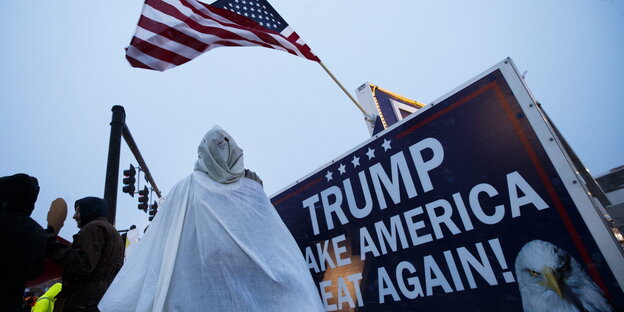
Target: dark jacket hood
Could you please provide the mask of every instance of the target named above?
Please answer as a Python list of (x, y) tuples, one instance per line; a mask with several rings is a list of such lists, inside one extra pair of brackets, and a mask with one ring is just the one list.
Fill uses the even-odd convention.
[(108, 211), (107, 202), (103, 199), (96, 197), (86, 197), (81, 199), (80, 199), (75, 202), (75, 207), (80, 207), (80, 225), (81, 227), (96, 219), (100, 217), (108, 217)]
[(21, 173), (10, 176), (0, 177), (0, 209), (4, 209), (23, 213), (29, 216), (32, 212), (40, 190), (37, 178), (22, 173)]

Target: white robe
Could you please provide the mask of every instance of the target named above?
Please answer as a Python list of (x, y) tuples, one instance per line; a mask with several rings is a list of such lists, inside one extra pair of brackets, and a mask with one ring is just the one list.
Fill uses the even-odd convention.
[(102, 312), (146, 311), (295, 311), (324, 311), (318, 292), (304, 259), (295, 241), (270, 202), (259, 183), (246, 178), (241, 178), (230, 184), (222, 184), (213, 180), (204, 172), (196, 170), (173, 188), (141, 241), (129, 257), (98, 306)]

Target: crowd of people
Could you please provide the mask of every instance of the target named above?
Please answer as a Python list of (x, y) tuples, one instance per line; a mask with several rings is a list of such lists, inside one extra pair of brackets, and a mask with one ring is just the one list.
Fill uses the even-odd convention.
[[(74, 219), (80, 229), (69, 246), (56, 239), (67, 213), (65, 201), (59, 198), (52, 203), (45, 229), (30, 217), (40, 190), (37, 178), (22, 173), (0, 178), (0, 246), (4, 254), (0, 259), (0, 303), (3, 311), (210, 311), (290, 311), (295, 306), (302, 311), (324, 311), (323, 306), (299, 248), (264, 192), (260, 178), (253, 172), (244, 168), (242, 151), (227, 132), (215, 125), (204, 137), (198, 148), (198, 158), (193, 173), (174, 186), (149, 229), (124, 262), (125, 244), (115, 227), (108, 221), (106, 200), (96, 197), (85, 197), (74, 202)], [(62, 279), (39, 298), (31, 297), (25, 303), (24, 294), (26, 283), (44, 272), (44, 261), (52, 261), (62, 268)]]

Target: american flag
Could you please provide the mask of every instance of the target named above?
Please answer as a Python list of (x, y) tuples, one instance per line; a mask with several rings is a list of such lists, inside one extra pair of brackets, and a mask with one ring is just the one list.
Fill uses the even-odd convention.
[(126, 50), (126, 57), (132, 66), (161, 71), (183, 64), (211, 49), (222, 46), (260, 46), (284, 51), (319, 63), (321, 61), (266, 0), (218, 0), (210, 5), (194, 0), (146, 0), (136, 31), (129, 46)]

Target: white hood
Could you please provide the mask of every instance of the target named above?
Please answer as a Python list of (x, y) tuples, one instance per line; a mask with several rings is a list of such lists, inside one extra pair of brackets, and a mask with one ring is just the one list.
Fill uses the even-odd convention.
[(225, 131), (218, 126), (215, 126), (206, 133), (198, 148), (198, 159), (195, 164), (195, 169), (207, 173), (211, 178), (220, 183), (231, 183), (236, 181), (244, 175), (243, 150), (239, 148), (233, 138)]

